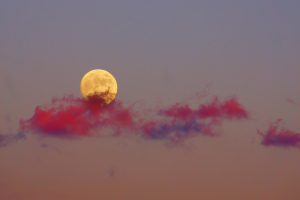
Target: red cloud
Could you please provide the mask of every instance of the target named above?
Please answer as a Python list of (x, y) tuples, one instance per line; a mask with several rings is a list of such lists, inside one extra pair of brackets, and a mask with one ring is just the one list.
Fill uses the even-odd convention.
[(37, 106), (33, 115), (29, 120), (21, 120), (21, 130), (24, 131), (32, 130), (49, 135), (64, 136), (80, 136), (89, 135), (92, 129), (108, 126), (112, 127), (116, 127), (120, 126), (125, 127), (133, 126), (132, 112), (128, 109), (124, 108), (122, 104), (118, 102), (115, 102), (109, 105), (106, 105), (94, 99), (87, 100), (79, 98), (75, 98), (72, 96), (68, 96), (60, 99), (53, 99), (51, 105), (47, 107)]
[(290, 130), (283, 127), (282, 126), (282, 120), (280, 119), (275, 122), (271, 124), (270, 125), (267, 131), (263, 132), (262, 131), (258, 131), (259, 135), (263, 136), (262, 137), (262, 144), (266, 146), (271, 146), (290, 147), (300, 147), (300, 133), (295, 132)]
[(197, 109), (192, 109), (189, 105), (185, 104), (176, 104), (168, 108), (159, 110), (158, 113), (165, 118), (158, 120), (153, 120), (143, 125), (142, 129), (148, 138), (157, 139), (169, 138), (173, 141), (179, 141), (198, 134), (210, 135), (211, 136), (216, 135), (213, 130), (214, 127), (221, 124), (225, 119), (248, 119), (248, 113), (235, 98), (231, 98), (223, 102), (219, 101), (218, 98), (214, 98), (212, 101), (206, 104), (199, 105)]
[(198, 118), (202, 119), (207, 118), (227, 118), (244, 119), (248, 118), (248, 113), (244, 107), (238, 102), (236, 98), (231, 98), (223, 102), (221, 102), (216, 96), (212, 101), (206, 104), (199, 105), (198, 109), (191, 109), (189, 105), (185, 104), (184, 105), (176, 104), (166, 109), (162, 110), (161, 109), (161, 113), (167, 116), (172, 117), (178, 119), (185, 119), (185, 120), (194, 118)]
[[(108, 105), (104, 103), (98, 98), (83, 99), (71, 96), (67, 96), (62, 98), (53, 98), (51, 102), (48, 106), (37, 106), (34, 111), (33, 115), (28, 119), (20, 120), (20, 134), (32, 132), (39, 134), (50, 136), (65, 137), (101, 135), (106, 133), (107, 129), (111, 129), (116, 133), (123, 133), (126, 129), (130, 133), (136, 134), (148, 139), (163, 139), (175, 142), (181, 141), (200, 134), (212, 136), (216, 135), (214, 131), (214, 127), (219, 125), (225, 120), (236, 120), (248, 118), (248, 113), (240, 103), (234, 97), (222, 102), (215, 97), (212, 101), (206, 104), (201, 104), (195, 109), (191, 108), (188, 104), (176, 104), (167, 108), (162, 108), (155, 111), (154, 116), (142, 110), (138, 112), (131, 107), (126, 107), (120, 102), (114, 102)], [(0, 137), (0, 143), (7, 143)], [(121, 134), (113, 134), (113, 136), (118, 136)]]

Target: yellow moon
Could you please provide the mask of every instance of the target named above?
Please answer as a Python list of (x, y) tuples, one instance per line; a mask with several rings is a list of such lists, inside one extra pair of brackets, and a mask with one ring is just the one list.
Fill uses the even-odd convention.
[(95, 69), (90, 71), (84, 75), (81, 81), (80, 86), (81, 93), (83, 97), (87, 99), (95, 97), (98, 98), (102, 98), (100, 99), (104, 101), (104, 103), (109, 104), (116, 98), (118, 88), (116, 79), (115, 79), (113, 75), (107, 71), (99, 69)]

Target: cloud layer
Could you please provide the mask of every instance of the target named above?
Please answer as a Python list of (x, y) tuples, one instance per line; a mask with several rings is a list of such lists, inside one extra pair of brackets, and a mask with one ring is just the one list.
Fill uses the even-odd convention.
[[(215, 131), (217, 127), (227, 120), (233, 120), (237, 121), (249, 118), (249, 113), (241, 103), (235, 98), (229, 98), (223, 101), (216, 97), (205, 103), (193, 107), (186, 103), (179, 103), (166, 107), (157, 108), (149, 112), (148, 109), (141, 109), (137, 110), (134, 106), (125, 106), (120, 100), (107, 105), (98, 98), (83, 99), (70, 95), (59, 98), (53, 98), (49, 104), (45, 106), (37, 106), (30, 118), (20, 120), (19, 132), (16, 134), (0, 135), (0, 147), (10, 144), (22, 139), (26, 139), (26, 134), (37, 134), (41, 136), (49, 136), (69, 139), (77, 137), (98, 136), (107, 136), (118, 137), (126, 134), (130, 134), (138, 136), (148, 140), (162, 140), (174, 143), (182, 142), (189, 138), (200, 135), (209, 136), (217, 136), (221, 134)], [(292, 147), (300, 147), (300, 133), (295, 132), (285, 128), (282, 125), (282, 120), (278, 120), (270, 125), (266, 131), (257, 131), (262, 138), (261, 144), (265, 146)]]
[(4, 145), (22, 138), (29, 134), (37, 134), (43, 136), (49, 136), (67, 138), (107, 135), (108, 131), (110, 136), (117, 137), (126, 134), (133, 134), (149, 140), (164, 140), (174, 142), (178, 142), (197, 135), (204, 135), (213, 136), (218, 135), (214, 130), (215, 127), (221, 125), (224, 120), (239, 120), (248, 118), (248, 113), (244, 107), (240, 104), (236, 98), (230, 98), (224, 101), (220, 101), (217, 97), (206, 103), (193, 108), (186, 103), (179, 103), (166, 107), (156, 109), (150, 113), (145, 109), (136, 110), (134, 106), (125, 106), (121, 101), (116, 101), (111, 104), (107, 105), (101, 102), (99, 98), (85, 100), (71, 95), (60, 98), (53, 98), (49, 105), (36, 107), (31, 118), (20, 120), (19, 134), (0, 137), (0, 144)]

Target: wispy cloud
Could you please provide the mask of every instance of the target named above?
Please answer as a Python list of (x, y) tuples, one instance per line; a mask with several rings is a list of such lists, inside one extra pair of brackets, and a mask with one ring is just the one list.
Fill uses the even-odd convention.
[(289, 147), (300, 147), (300, 133), (290, 130), (284, 127), (282, 119), (279, 119), (275, 122), (271, 123), (269, 127), (266, 131), (262, 131), (258, 130), (258, 134), (262, 136), (262, 141), (261, 143), (266, 146), (270, 146)]

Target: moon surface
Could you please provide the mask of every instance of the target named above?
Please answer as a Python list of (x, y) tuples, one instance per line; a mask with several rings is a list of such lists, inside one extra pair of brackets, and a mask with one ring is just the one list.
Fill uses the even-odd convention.
[(116, 80), (112, 74), (105, 70), (99, 69), (94, 69), (85, 74), (82, 79), (80, 84), (80, 88), (82, 96), (87, 99), (97, 97), (95, 98), (100, 98), (104, 103), (109, 104), (113, 101), (115, 100), (117, 93), (118, 88)]

